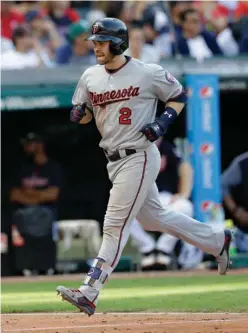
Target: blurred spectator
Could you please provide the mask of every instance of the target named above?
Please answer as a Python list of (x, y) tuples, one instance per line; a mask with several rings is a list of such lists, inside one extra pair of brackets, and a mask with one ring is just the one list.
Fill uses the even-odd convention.
[[(22, 141), (25, 152), (29, 161), (23, 165), (10, 194), (10, 199), (13, 204), (13, 223), (15, 230), (19, 232), (24, 241), (24, 248), (25, 256), (18, 264), (21, 269), (31, 271), (45, 271), (55, 268), (56, 246), (57, 237), (55, 227), (55, 223), (57, 219), (57, 204), (62, 184), (62, 175), (60, 166), (55, 162), (49, 159), (47, 155), (44, 140), (38, 135), (34, 133), (29, 133)], [(22, 262), (23, 267), (20, 267)]]
[(237, 6), (235, 9), (234, 13), (233, 15), (235, 20), (237, 20), (243, 17), (248, 17), (248, 2), (246, 1), (238, 1)]
[[(143, 19), (143, 14), (146, 9), (150, 6), (151, 1), (139, 1), (135, 2), (128, 2), (125, 9), (124, 10), (126, 17), (127, 18), (129, 22), (134, 21), (142, 21)], [(125, 10), (126, 8), (126, 12)]]
[(17, 0), (18, 4), (17, 6), (20, 11), (25, 14), (26, 13), (29, 11), (34, 11), (32, 10), (40, 11), (43, 4), (43, 1), (37, 1), (25, 0), (23, 1), (18, 1)]
[(181, 13), (191, 7), (191, 1), (170, 1), (169, 4), (171, 16), (173, 23), (174, 28), (177, 40), (178, 39), (180, 38), (182, 34), (182, 30), (180, 18)]
[(230, 165), (225, 171), (222, 176), (222, 188), (223, 194), (224, 206), (227, 210), (228, 214), (231, 218), (238, 229), (236, 237), (236, 247), (239, 252), (248, 252), (248, 152), (245, 152), (234, 159)]
[(58, 30), (60, 36), (64, 36), (67, 32), (69, 25), (80, 20), (80, 16), (75, 9), (70, 8), (70, 5), (71, 1), (67, 1), (66, 0), (62, 1), (46, 1), (44, 4), (46, 9), (46, 13), (53, 22)]
[(248, 15), (247, 18), (242, 19), (241, 22), (242, 26), (241, 31), (241, 36), (239, 45), (240, 53), (243, 54), (247, 54), (248, 52)]
[(189, 56), (198, 59), (202, 59), (211, 57), (215, 55), (221, 55), (222, 52), (216, 41), (215, 37), (210, 33), (202, 29), (201, 24), (200, 15), (198, 11), (194, 9), (188, 9), (180, 14), (180, 18), (183, 31), (183, 35), (178, 42), (178, 48), (180, 53), (185, 56)]
[[(190, 200), (192, 185), (192, 169), (188, 162), (182, 159), (175, 150), (174, 146), (161, 138), (156, 142), (161, 154), (161, 165), (160, 172), (156, 181), (160, 195), (160, 200), (164, 207), (170, 206), (170, 208), (183, 213), (189, 216), (193, 216), (193, 206)], [(152, 236), (146, 232), (138, 221), (134, 220), (131, 227), (131, 236), (136, 242), (142, 256), (141, 263), (141, 268), (146, 269), (151, 268), (157, 264), (164, 268), (170, 267), (175, 248), (178, 242), (178, 238), (168, 234), (162, 234), (156, 242)], [(195, 247), (185, 243), (183, 247), (187, 247), (187, 251), (182, 249), (183, 258), (179, 254), (178, 263), (185, 267), (192, 267), (195, 263), (199, 263), (196, 257), (197, 251)], [(201, 260), (202, 255), (199, 252)]]
[(222, 51), (225, 56), (234, 56), (238, 54), (239, 53), (239, 49), (238, 44), (235, 39), (233, 35), (232, 29), (229, 27), (227, 18), (222, 16), (223, 17), (219, 16), (219, 17), (212, 21), (212, 26), (214, 27), (217, 34), (216, 39), (218, 44)]
[(143, 25), (146, 42), (155, 46), (159, 52), (159, 53), (162, 58), (172, 56), (172, 38), (169, 26), (168, 16), (164, 13), (160, 7), (152, 4), (145, 9), (142, 15), (143, 16), (144, 26)]
[(159, 63), (160, 59), (160, 55), (157, 49), (152, 45), (145, 43), (145, 39), (143, 30), (141, 24), (137, 24), (132, 26), (129, 30), (129, 48), (126, 52), (126, 55), (128, 55), (134, 58), (139, 59), (144, 62), (149, 63)]
[(13, 30), (19, 25), (23, 23), (24, 21), (24, 15), (13, 8), (13, 2), (11, 1), (1, 1), (1, 36), (2, 36), (10, 40), (12, 39)]
[(106, 17), (113, 17), (118, 18), (122, 20), (122, 13), (124, 9), (125, 5), (125, 2), (123, 1), (108, 1), (106, 9)]
[(14, 48), (12, 41), (7, 38), (1, 37), (1, 54)]
[(81, 21), (71, 25), (68, 30), (67, 37), (68, 43), (57, 50), (56, 55), (56, 62), (58, 65), (87, 63), (88, 64), (95, 64), (96, 60), (94, 55), (92, 51), (92, 43), (88, 41), (85, 41), (85, 39), (88, 35), (90, 31), (90, 27), (88, 25), (85, 21)]
[(3, 53), (1, 59), (1, 66), (2, 70), (21, 69), (31, 67), (29, 68), (34, 68), (41, 67), (46, 65), (49, 66), (48, 60), (48, 56), (43, 52), (41, 47), (39, 43), (33, 38), (31, 36), (29, 32), (26, 28), (22, 27), (18, 27), (14, 30), (12, 39), (14, 47), (13, 49), (10, 49)]
[(101, 20), (101, 19), (106, 17), (106, 15), (104, 11), (99, 8), (97, 8), (96, 4), (98, 4), (98, 2), (94, 2), (93, 8), (90, 10), (88, 12), (86, 16), (86, 21), (88, 22), (89, 26), (92, 26), (97, 20)]
[(25, 19), (29, 26), (33, 37), (37, 39), (49, 55), (50, 59), (53, 59), (55, 54), (56, 49), (62, 45), (62, 39), (58, 33), (54, 24), (49, 18), (44, 15), (41, 11), (34, 10), (32, 11), (28, 11), (25, 15)]

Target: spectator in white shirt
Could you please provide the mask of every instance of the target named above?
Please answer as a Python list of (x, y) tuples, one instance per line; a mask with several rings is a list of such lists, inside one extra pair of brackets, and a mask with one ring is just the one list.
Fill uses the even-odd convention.
[(226, 17), (222, 16), (223, 17), (220, 16), (211, 22), (217, 33), (216, 40), (224, 55), (229, 56), (236, 56), (239, 52), (238, 44), (235, 39), (232, 32), (231, 28), (228, 25), (228, 21)]
[(13, 33), (12, 39), (14, 48), (7, 51), (2, 54), (1, 65), (1, 70), (8, 70), (28, 68), (33, 68), (43, 66), (44, 62), (43, 62), (39, 46), (34, 40), (27, 29), (23, 27), (17, 27)]
[(7, 51), (13, 49), (13, 44), (11, 40), (2, 36), (0, 37), (1, 39), (1, 54), (2, 54)]
[(205, 58), (209, 58), (216, 55), (222, 55), (223, 53), (218, 44), (215, 37), (209, 32), (202, 29), (201, 20), (200, 15), (198, 11), (194, 9), (188, 9), (180, 14), (180, 18), (183, 31), (182, 35), (178, 41), (178, 49), (181, 54), (185, 56), (189, 56), (200, 60)]
[(132, 57), (140, 60), (147, 63), (159, 63), (160, 59), (160, 54), (157, 48), (153, 45), (145, 43), (145, 38), (143, 29), (142, 29), (141, 25), (137, 24), (130, 28), (129, 33), (129, 48), (126, 52), (126, 55), (128, 55)]

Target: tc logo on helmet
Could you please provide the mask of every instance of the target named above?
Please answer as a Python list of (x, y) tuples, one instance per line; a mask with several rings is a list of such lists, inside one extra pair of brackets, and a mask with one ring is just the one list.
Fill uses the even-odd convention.
[(92, 29), (92, 33), (95, 34), (96, 34), (99, 29), (98, 25), (93, 25)]
[(208, 98), (212, 96), (213, 94), (213, 89), (212, 87), (204, 86), (206, 87), (202, 87), (200, 90), (200, 97), (204, 98)]
[(201, 154), (206, 155), (208, 155), (212, 153), (214, 149), (214, 148), (213, 144), (209, 143), (204, 143), (206, 144), (202, 144), (200, 147), (200, 150)]

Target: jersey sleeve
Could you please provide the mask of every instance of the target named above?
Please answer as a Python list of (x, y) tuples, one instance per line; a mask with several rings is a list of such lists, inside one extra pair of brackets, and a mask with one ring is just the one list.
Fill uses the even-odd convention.
[(160, 66), (156, 65), (155, 69), (153, 73), (152, 84), (152, 89), (153, 93), (158, 99), (164, 101), (162, 102), (167, 102), (174, 99), (178, 96), (183, 92), (183, 88), (182, 86), (176, 78), (172, 76), (169, 72)]
[(89, 95), (89, 90), (88, 92), (86, 81), (86, 71), (81, 77), (78, 83), (73, 96), (72, 100), (72, 104), (75, 105), (86, 103), (87, 103), (87, 105), (88, 109), (92, 110), (93, 108)]

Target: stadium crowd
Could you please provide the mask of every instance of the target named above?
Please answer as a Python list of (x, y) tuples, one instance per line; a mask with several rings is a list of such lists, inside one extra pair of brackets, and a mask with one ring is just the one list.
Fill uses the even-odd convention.
[(230, 1), (101, 1), (97, 2), (93, 1), (1, 1), (1, 69), (20, 69), (30, 67), (51, 67), (69, 64), (94, 64), (95, 60), (91, 43), (83, 40), (89, 33), (92, 25), (97, 19), (105, 17), (114, 17), (122, 19), (128, 26), (130, 30), (130, 46), (126, 53), (147, 62), (158, 62), (162, 59), (175, 56), (193, 57), (199, 60), (219, 55), (232, 56), (248, 53), (248, 1)]

